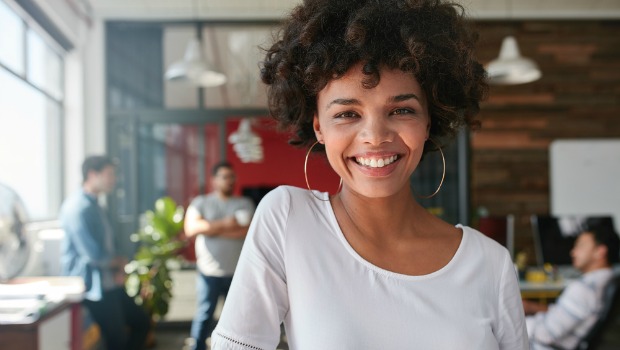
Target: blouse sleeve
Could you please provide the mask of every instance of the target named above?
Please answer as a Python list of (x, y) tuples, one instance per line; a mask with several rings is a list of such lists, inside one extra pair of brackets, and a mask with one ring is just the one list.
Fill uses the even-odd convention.
[(499, 343), (500, 350), (518, 350), (529, 349), (528, 337), (525, 325), (525, 316), (516, 271), (507, 251), (504, 257), (502, 272), (499, 289), (499, 324), (497, 328), (497, 336)]
[(211, 349), (216, 350), (259, 350), (276, 349), (280, 339), (280, 326), (289, 308), (284, 261), (284, 237), (290, 204), (290, 194), (281, 187), (267, 194), (261, 201), (251, 223), (225, 304), (218, 324), (212, 335)]

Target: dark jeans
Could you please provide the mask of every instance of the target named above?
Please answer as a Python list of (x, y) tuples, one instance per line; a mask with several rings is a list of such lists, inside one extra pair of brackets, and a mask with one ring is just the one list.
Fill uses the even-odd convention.
[(191, 326), (191, 337), (195, 340), (195, 344), (193, 350), (206, 350), (206, 340), (215, 327), (215, 323), (213, 319), (213, 315), (220, 295), (226, 296), (231, 285), (232, 277), (219, 277), (205, 276), (198, 272), (196, 284), (197, 297), (197, 310)]
[(128, 296), (123, 288), (118, 288), (104, 292), (103, 297), (100, 301), (83, 300), (83, 304), (89, 311), (92, 317), (100, 328), (101, 334), (108, 350), (139, 350), (145, 348), (145, 342), (150, 326), (150, 319), (144, 310), (134, 302), (134, 300)]

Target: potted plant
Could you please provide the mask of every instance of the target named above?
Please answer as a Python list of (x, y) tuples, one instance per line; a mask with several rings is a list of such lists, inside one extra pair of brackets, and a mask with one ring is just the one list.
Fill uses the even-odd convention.
[(131, 234), (131, 240), (140, 244), (132, 261), (128, 263), (125, 269), (127, 274), (126, 285), (126, 291), (130, 296), (135, 298), (136, 302), (143, 306), (154, 322), (166, 315), (172, 295), (172, 288), (173, 282), (169, 272), (169, 263), (179, 258), (179, 251), (185, 246), (186, 241), (182, 239), (181, 233), (183, 228), (184, 208), (180, 206), (170, 197), (164, 197), (156, 200), (154, 210), (145, 211), (144, 222), (138, 233)]

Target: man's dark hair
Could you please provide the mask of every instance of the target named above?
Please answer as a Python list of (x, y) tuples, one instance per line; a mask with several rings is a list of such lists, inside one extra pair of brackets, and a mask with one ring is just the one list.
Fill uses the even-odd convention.
[(599, 245), (603, 245), (607, 247), (607, 262), (611, 265), (620, 262), (620, 239), (618, 235), (615, 231), (613, 226), (612, 226), (606, 222), (597, 222), (587, 226), (585, 232), (593, 235), (595, 242)]
[(232, 164), (228, 162), (224, 161), (217, 163), (213, 166), (212, 171), (212, 175), (214, 176), (218, 174), (219, 169), (223, 168), (227, 168), (232, 170), (233, 168)]
[(85, 159), (82, 165), (82, 173), (84, 182), (87, 180), (88, 174), (91, 171), (100, 172), (108, 166), (115, 166), (114, 161), (110, 157), (101, 155), (96, 155), (94, 156), (90, 156)]

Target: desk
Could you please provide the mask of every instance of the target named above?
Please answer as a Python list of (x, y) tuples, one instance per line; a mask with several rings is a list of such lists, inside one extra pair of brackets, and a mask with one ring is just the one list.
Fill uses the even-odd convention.
[(80, 337), (75, 337), (72, 327), (72, 319), (79, 318), (79, 304), (64, 302), (49, 307), (47, 311), (33, 321), (28, 323), (20, 323), (4, 324), (0, 325), (0, 349), (47, 350), (62, 350), (67, 349), (76, 350), (81, 349)]
[(556, 299), (560, 295), (562, 291), (570, 281), (562, 279), (558, 281), (542, 282), (534, 282), (520, 281), (519, 284), (520, 289), (522, 298), (527, 299), (541, 299), (545, 300), (550, 299)]
[(41, 350), (82, 350), (80, 303), (84, 289), (83, 281), (79, 278), (69, 277), (29, 277), (11, 280), (7, 283), (0, 284), (0, 298), (3, 302), (0, 311), (0, 349)]

